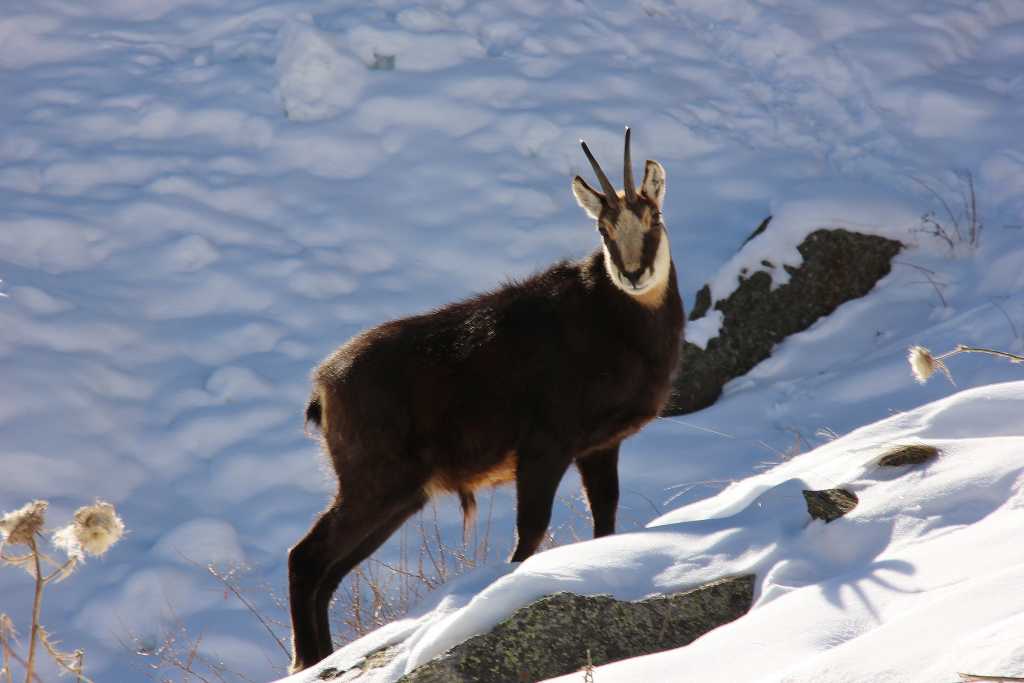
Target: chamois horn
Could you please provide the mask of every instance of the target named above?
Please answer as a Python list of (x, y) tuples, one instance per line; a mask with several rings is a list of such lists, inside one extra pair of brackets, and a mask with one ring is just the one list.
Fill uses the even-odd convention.
[(584, 152), (590, 163), (598, 179), (605, 194), (606, 200), (611, 206), (618, 206), (619, 202), (617, 193), (615, 189), (591, 152), (585, 141), (581, 139), (580, 143)]
[(624, 170), (623, 174), (624, 182), (624, 192), (627, 203), (634, 203), (636, 200), (636, 193), (634, 181), (630, 150), (631, 129), (627, 126), (625, 130), (624, 157)]

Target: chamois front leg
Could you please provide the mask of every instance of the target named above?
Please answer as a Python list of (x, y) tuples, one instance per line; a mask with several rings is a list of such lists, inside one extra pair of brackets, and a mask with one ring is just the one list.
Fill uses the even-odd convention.
[(534, 553), (541, 543), (550, 522), (554, 498), (559, 484), (572, 459), (550, 449), (529, 449), (519, 448), (516, 479), (517, 497), (517, 545), (510, 561), (515, 562), (523, 561)]
[(616, 514), (619, 496), (619, 485), (617, 468), (619, 449), (619, 443), (611, 447), (590, 453), (576, 460), (576, 466), (580, 473), (593, 519), (594, 538), (613, 534), (615, 530)]

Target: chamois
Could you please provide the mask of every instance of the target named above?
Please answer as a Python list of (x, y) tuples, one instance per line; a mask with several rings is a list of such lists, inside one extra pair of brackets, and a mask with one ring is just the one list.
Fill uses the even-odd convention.
[(584, 142), (580, 143), (604, 192), (598, 192), (578, 175), (571, 182), (576, 201), (597, 224), (603, 247), (578, 262), (561, 261), (539, 274), (421, 315), (388, 322), (358, 334), (327, 357), (312, 373), (313, 387), (305, 418), (316, 425), (339, 481), (335, 499), (288, 555), (289, 594), (293, 633), (292, 672), (303, 670), (333, 652), (327, 607), (342, 578), (383, 543), (434, 494), (451, 491), (459, 496), (467, 518), (473, 513), (475, 489), (515, 481), (517, 498), (517, 544), (510, 561), (520, 562), (535, 552), (548, 526), (557, 486), (571, 463), (579, 469), (593, 518), (595, 538), (613, 533), (619, 493), (617, 465), (620, 442), (658, 415), (668, 398), (677, 361), (684, 317), (661, 209), (665, 193), (665, 170), (649, 159), (639, 191), (633, 184), (628, 127), (624, 147), (624, 192), (617, 192)]

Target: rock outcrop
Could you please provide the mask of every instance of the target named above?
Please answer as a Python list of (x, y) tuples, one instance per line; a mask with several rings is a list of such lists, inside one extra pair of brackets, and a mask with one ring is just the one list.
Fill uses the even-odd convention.
[(828, 523), (843, 516), (854, 509), (860, 501), (854, 493), (844, 489), (837, 488), (816, 491), (806, 490), (802, 491), (808, 512), (813, 519), (820, 519)]
[[(722, 312), (724, 318), (719, 335), (708, 342), (706, 350), (684, 340), (680, 362), (680, 371), (674, 382), (673, 394), (663, 414), (674, 415), (693, 412), (712, 405), (720, 395), (725, 383), (744, 374), (770, 355), (772, 347), (790, 335), (805, 330), (820, 318), (831, 313), (841, 304), (865, 295), (891, 270), (891, 261), (903, 246), (900, 242), (883, 237), (856, 233), (841, 229), (821, 229), (809, 234), (798, 247), (804, 262), (798, 267), (782, 266), (790, 278), (788, 282), (773, 289), (769, 271), (781, 266), (765, 262), (762, 270), (741, 276), (739, 285), (729, 297), (712, 303), (707, 285), (699, 291), (689, 320), (699, 320), (713, 308)], [(767, 218), (751, 237), (769, 228)]]
[(889, 467), (896, 467), (910, 465), (918, 465), (926, 463), (938, 457), (942, 452), (934, 446), (923, 444), (908, 444), (893, 447), (882, 456), (878, 462), (878, 466)]
[(751, 608), (755, 577), (748, 575), (720, 580), (688, 592), (634, 602), (619, 601), (607, 596), (582, 596), (569, 593), (560, 593), (545, 597), (519, 610), (488, 633), (467, 640), (444, 655), (425, 664), (401, 679), (403, 683), (458, 683), (505, 681), (535, 681), (577, 671), (586, 665), (588, 653), (593, 666), (683, 646), (716, 627), (740, 617)]
[[(546, 596), (518, 610), (488, 633), (474, 636), (401, 678), (400, 683), (457, 683), (532, 682), (580, 670), (590, 663), (594, 666), (687, 645), (710, 630), (736, 619), (749, 611), (753, 601), (755, 576), (745, 575), (715, 581), (690, 591), (633, 602), (617, 600), (608, 596), (583, 596), (566, 592)], [(370, 655), (354, 668), (345, 670), (326, 668), (318, 678), (329, 681), (358, 681), (366, 671), (385, 664), (394, 656), (395, 648), (389, 648)]]

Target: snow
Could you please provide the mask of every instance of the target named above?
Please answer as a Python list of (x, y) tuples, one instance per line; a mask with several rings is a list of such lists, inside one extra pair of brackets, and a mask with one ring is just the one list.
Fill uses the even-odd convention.
[[(754, 238), (719, 270), (709, 284), (712, 302), (728, 298), (738, 284), (740, 275), (748, 276), (759, 269), (772, 275), (772, 287), (788, 284), (789, 276), (783, 265), (797, 268), (804, 262), (796, 248), (809, 233), (822, 228), (835, 228), (907, 241), (910, 230), (919, 225), (920, 217), (911, 207), (869, 196), (857, 196), (843, 199), (820, 198), (786, 201), (775, 210), (769, 228)], [(766, 260), (771, 266), (763, 265)]]
[[(373, 2), (103, 0), (84, 10), (68, 3), (11, 2), (0, 19), (0, 204), (0, 436), (0, 511), (45, 496), (53, 526), (98, 495), (116, 504), (130, 531), (120, 544), (47, 594), (43, 622), (68, 646), (84, 648), (93, 680), (145, 681), (145, 663), (121, 644), (132, 633), (151, 643), (180, 621), (231, 669), (259, 681), (283, 674), (284, 660), (261, 626), (194, 562), (247, 563), (250, 583), (284, 591), (286, 552), (332, 495), (332, 480), (300, 421), (311, 367), (337, 344), (367, 326), (434, 307), (594, 249), (597, 237), (568, 192), (573, 173), (590, 173), (576, 141), (583, 136), (616, 179), (624, 124), (632, 125), (634, 157), (659, 159), (668, 172), (666, 216), (684, 298), (708, 282), (716, 299), (728, 295), (741, 272), (768, 268), (779, 285), (802, 237), (818, 227), (844, 227), (892, 236), (909, 245), (874, 291), (784, 342), (706, 411), (657, 421), (623, 446), (619, 536), (547, 551), (516, 568), (497, 562), (447, 584), (402, 620), (339, 653), (337, 663), (411, 636), (383, 681), (551, 589), (635, 597), (694, 584), (722, 571), (759, 570), (759, 603), (750, 615), (683, 650), (600, 668), (596, 680), (634, 680), (681, 666), (732, 675), (748, 664), (765, 680), (941, 680), (965, 669), (1020, 675), (1018, 550), (1009, 543), (1019, 525), (1019, 366), (969, 355), (949, 360), (957, 388), (938, 376), (918, 387), (905, 364), (906, 347), (919, 343), (939, 353), (961, 343), (1023, 351), (1024, 142), (1020, 140), (1024, 6), (1013, 0), (833, 3), (689, 2)], [(959, 212), (962, 171), (972, 172), (985, 225), (980, 247), (953, 249), (914, 229), (925, 212), (945, 213), (923, 180)], [(797, 489), (843, 484), (857, 489), (861, 507), (833, 524), (806, 523)], [(946, 449), (940, 460), (919, 470), (880, 473), (872, 464), (886, 444), (916, 438)], [(25, 576), (7, 569), (0, 572), (0, 609), (26, 625)], [(492, 539), (511, 543), (514, 499), (505, 489), (496, 495)], [(446, 538), (456, 544), (462, 530), (453, 500), (437, 507)], [(705, 344), (718, 329), (712, 315), (689, 327), (687, 339)], [(281, 618), (266, 588), (249, 593), (260, 611)], [(711, 655), (743, 644), (765, 643), (758, 657)], [(574, 513), (559, 503), (552, 526), (564, 530)], [(769, 213), (769, 231), (737, 249)], [(576, 495), (579, 478), (571, 475), (561, 494)], [(397, 537), (381, 553), (397, 555)]]
[(685, 340), (705, 350), (708, 342), (720, 334), (721, 326), (724, 322), (724, 315), (720, 310), (711, 308), (705, 315), (698, 319), (687, 323), (685, 330)]
[[(772, 288), (787, 284), (790, 278), (786, 267), (799, 268), (804, 261), (797, 248), (810, 233), (823, 228), (839, 229), (891, 238), (903, 242), (910, 241), (913, 229), (920, 225), (920, 216), (903, 203), (875, 195), (849, 192), (847, 197), (819, 197), (812, 199), (795, 199), (783, 202), (773, 211), (769, 229), (754, 237), (720, 268), (708, 284), (712, 304), (726, 299), (736, 290), (742, 279), (747, 279), (757, 272), (765, 272), (770, 276)], [(718, 336), (724, 320), (723, 314), (712, 307), (704, 316), (688, 325), (685, 334), (686, 340), (705, 350), (709, 341)], [(846, 216), (857, 216), (852, 220)]]
[(354, 59), (337, 53), (323, 33), (306, 23), (292, 20), (282, 28), (280, 34), (281, 45), (277, 54), (278, 87), (286, 115), (295, 121), (314, 121), (332, 117), (358, 102), (366, 77), (366, 67)]
[[(552, 549), (494, 576), (464, 577), (490, 583), (476, 594), (455, 587), (445, 601), (405, 628), (405, 641), (394, 661), (360, 680), (390, 681), (475, 634), (487, 631), (516, 608), (553, 592), (568, 591), (633, 599), (695, 587), (720, 577), (754, 573), (757, 579), (754, 607), (748, 615), (683, 648), (600, 667), (595, 677), (608, 681), (665, 680), (666, 671), (685, 671), (699, 681), (774, 680), (943, 680), (959, 670), (989, 670), (998, 661), (1003, 672), (1024, 669), (1024, 647), (964, 656), (962, 642), (981, 641), (991, 626), (1017, 617), (1024, 604), (1012, 587), (1024, 576), (1024, 550), (1009, 530), (1024, 521), (1024, 468), (1020, 463), (1024, 434), (1016, 418), (1024, 402), (1024, 380), (977, 387), (861, 428), (756, 476), (735, 483), (718, 495), (660, 516), (643, 530)], [(843, 487), (859, 496), (855, 511), (829, 524), (808, 518), (800, 491)], [(897, 444), (927, 443), (940, 449), (940, 457), (925, 466), (880, 467), (879, 457)], [(358, 655), (382, 644), (376, 640), (349, 645), (324, 664), (357, 663)], [(288, 680), (317, 681), (315, 669)], [(556, 680), (577, 681), (575, 674)]]

